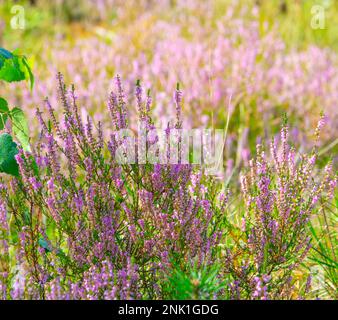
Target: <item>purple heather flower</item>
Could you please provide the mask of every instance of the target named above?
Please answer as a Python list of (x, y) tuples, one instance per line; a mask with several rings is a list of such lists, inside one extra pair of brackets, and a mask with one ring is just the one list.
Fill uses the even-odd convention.
[(43, 184), (42, 186), (42, 183), (37, 180), (36, 177), (31, 177), (28, 179), (33, 188), (34, 191), (37, 191), (42, 188)]

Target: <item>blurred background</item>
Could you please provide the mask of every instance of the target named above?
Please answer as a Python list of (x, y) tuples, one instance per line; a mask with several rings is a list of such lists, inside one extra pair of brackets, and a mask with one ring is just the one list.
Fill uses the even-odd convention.
[(55, 74), (59, 71), (63, 74), (67, 83), (75, 85), (83, 116), (90, 115), (96, 120), (101, 120), (109, 126), (106, 110), (106, 102), (109, 92), (113, 87), (113, 77), (118, 73), (123, 80), (130, 102), (129, 112), (132, 123), (136, 118), (133, 94), (136, 80), (140, 79), (145, 90), (150, 89), (153, 97), (153, 113), (158, 125), (165, 124), (174, 116), (173, 94), (177, 81), (181, 84), (184, 100), (184, 126), (189, 127), (209, 127), (224, 128), (229, 116), (230, 120), (226, 151), (227, 165), (229, 170), (247, 163), (255, 146), (261, 139), (277, 135), (283, 114), (287, 111), (292, 129), (292, 142), (302, 150), (309, 148), (313, 142), (314, 127), (322, 111), (326, 114), (328, 124), (323, 134), (321, 149), (323, 155), (337, 157), (338, 103), (338, 1), (332, 0), (185, 0), (132, 1), (128, 0), (88, 0), (24, 1), (0, 0), (0, 46), (10, 50), (18, 49), (28, 57), (36, 78), (35, 88), (31, 93), (25, 84), (10, 86), (1, 85), (1, 95), (5, 95), (12, 105), (20, 105), (32, 119), (31, 134), (37, 133), (33, 110), (38, 106), (43, 109), (43, 99), (48, 96), (54, 108), (58, 109)]

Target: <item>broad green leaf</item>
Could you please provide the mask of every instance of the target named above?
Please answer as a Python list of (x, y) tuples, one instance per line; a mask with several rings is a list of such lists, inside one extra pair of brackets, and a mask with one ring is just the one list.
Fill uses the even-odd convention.
[(30, 84), (30, 89), (32, 90), (34, 83), (34, 77), (27, 59), (25, 56), (18, 54), (18, 50), (12, 53), (6, 50), (7, 49), (0, 48), (0, 80), (3, 80), (9, 82), (25, 80), (29, 80)]
[(22, 69), (20, 65), (20, 59), (22, 58), (15, 56), (11, 57), (13, 58), (3, 60), (3, 64), (0, 69), (0, 80), (3, 80), (7, 82), (14, 82), (21, 81), (26, 79), (26, 76)]
[(22, 148), (26, 151), (30, 151), (29, 140), (29, 133), (27, 120), (24, 113), (20, 108), (16, 107), (11, 110), (9, 115), (12, 121), (12, 129), (14, 134), (17, 139), (21, 144)]
[(11, 59), (13, 56), (13, 54), (7, 50), (3, 48), (0, 48), (0, 67), (1, 69), (6, 59)]
[(6, 59), (10, 58), (14, 55), (12, 53), (7, 50), (3, 48), (0, 48), (0, 58), (3, 57)]
[(17, 145), (16, 144), (13, 140), (11, 136), (9, 134), (5, 133), (5, 134), (0, 135), (0, 172), (8, 174), (15, 176), (19, 176), (19, 168), (17, 163), (15, 157), (18, 153)]
[(6, 100), (0, 97), (0, 130), (3, 130), (5, 126), (8, 116), (8, 114), (9, 110), (8, 105)]
[(6, 100), (0, 97), (0, 113), (7, 113), (9, 111), (8, 104)]
[(0, 114), (0, 130), (3, 130), (7, 121), (8, 118), (7, 114)]

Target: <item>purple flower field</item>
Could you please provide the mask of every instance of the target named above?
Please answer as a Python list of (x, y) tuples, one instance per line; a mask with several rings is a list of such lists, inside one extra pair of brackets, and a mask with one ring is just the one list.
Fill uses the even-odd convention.
[(3, 300), (310, 300), (316, 299), (335, 300), (338, 294), (337, 229), (338, 207), (338, 63), (337, 32), (338, 8), (334, 1), (269, 1), (196, 1), (108, 1), (23, 1), (18, 5), (7, 0), (0, 7), (0, 295)]

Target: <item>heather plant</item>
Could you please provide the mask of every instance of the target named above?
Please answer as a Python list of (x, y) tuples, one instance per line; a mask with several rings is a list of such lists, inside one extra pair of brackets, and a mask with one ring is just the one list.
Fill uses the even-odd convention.
[[(262, 145), (257, 145), (257, 159), (250, 161), (250, 171), (241, 177), (242, 192), (245, 202), (245, 211), (240, 228), (239, 239), (242, 243), (233, 251), (229, 250), (226, 255), (230, 270), (235, 271), (234, 282), (231, 289), (236, 297), (248, 296), (265, 299), (274, 299), (284, 297), (291, 297), (292, 279), (292, 273), (304, 259), (311, 247), (311, 237), (309, 231), (309, 222), (312, 216), (317, 212), (315, 208), (317, 201), (330, 202), (333, 196), (337, 181), (332, 171), (332, 163), (328, 163), (319, 182), (315, 175), (316, 150), (307, 155), (301, 155), (297, 162), (295, 150), (288, 143), (288, 128), (285, 124), (281, 131), (281, 145), (279, 153), (274, 141), (271, 142), (270, 150), (272, 161), (268, 161)], [(317, 138), (325, 118), (321, 118), (315, 133)]]
[[(66, 1), (19, 1), (25, 11), (25, 30), (12, 29), (12, 0), (5, 0), (0, 6), (0, 45), (23, 48), (31, 54), (29, 60), (17, 50), (10, 52), (0, 47), (0, 79), (11, 84), (1, 82), (0, 115), (0, 299), (335, 299), (337, 295), (337, 131), (338, 62), (337, 57), (337, 4), (324, 0), (326, 29), (311, 29), (311, 9), (318, 1), (265, 0), (239, 1), (132, 0)], [(222, 170), (217, 176), (210, 176), (210, 168), (203, 162), (193, 161), (198, 144), (191, 145), (179, 135), (195, 127), (215, 133), (219, 130), (225, 133), (225, 142), (212, 141), (223, 150), (218, 162)], [(189, 150), (189, 161), (185, 163), (175, 152)], [(288, 113), (290, 128), (285, 120), (280, 131), (280, 114)], [(313, 136), (312, 131), (322, 110), (326, 116), (321, 118)], [(123, 74), (124, 86), (119, 77), (111, 80), (116, 73)], [(65, 76), (58, 74), (56, 91), (54, 75), (59, 71)], [(35, 59), (34, 78), (30, 68)], [(31, 81), (29, 90), (23, 80)], [(64, 82), (74, 83), (69, 89)]]
[[(16, 157), (20, 171), (20, 179), (12, 181), (8, 188), (2, 187), (3, 217), (9, 212), (13, 224), (6, 226), (4, 233), (12, 237), (11, 245), (16, 247), (16, 264), (20, 269), (15, 277), (8, 263), (4, 265), (3, 296), (9, 298), (71, 298), (76, 299), (149, 298), (162, 297), (159, 280), (164, 269), (168, 268), (172, 255), (178, 254), (179, 261), (187, 261), (196, 257), (201, 261), (213, 261), (214, 249), (221, 239), (222, 233), (218, 228), (212, 232), (212, 226), (219, 217), (220, 209), (214, 214), (202, 184), (200, 175), (194, 175), (190, 165), (120, 165), (115, 160), (115, 149), (125, 142), (113, 134), (108, 143), (104, 143), (101, 123), (97, 127), (97, 134), (93, 130), (93, 123), (89, 117), (84, 124), (79, 115), (74, 91), (66, 92), (59, 74), (59, 95), (64, 108), (64, 116), (62, 124), (58, 122), (51, 105), (46, 101), (50, 119), (47, 123), (38, 109), (37, 113), (42, 129), (40, 140), (31, 153), (21, 150)], [(112, 93), (108, 104), (114, 126), (120, 129), (127, 126), (125, 115), (125, 102), (120, 79), (116, 78), (118, 93)], [(150, 101), (148, 96), (147, 102), (141, 110), (147, 119), (149, 115), (146, 108)], [(4, 257), (9, 255), (9, 250), (6, 246)], [(224, 206), (226, 199), (216, 205)], [(15, 290), (10, 286), (13, 281)], [(201, 191), (204, 196), (198, 196)]]
[[(311, 235), (308, 227), (309, 221), (322, 201), (330, 201), (336, 185), (336, 177), (329, 163), (322, 175), (315, 170), (316, 149), (308, 155), (297, 157), (296, 151), (288, 145), (288, 128), (285, 124), (281, 132), (281, 147), (279, 151), (273, 141), (271, 145), (271, 158), (267, 157), (261, 146), (257, 146), (257, 158), (251, 162), (247, 173), (241, 178), (242, 190), (239, 199), (223, 188), (220, 182), (205, 174), (203, 166), (179, 163), (173, 164), (131, 163), (118, 161), (117, 150), (126, 158), (130, 149), (137, 149), (120, 130), (128, 129), (128, 104), (119, 76), (115, 80), (115, 90), (111, 92), (106, 106), (112, 119), (108, 129), (103, 122), (94, 122), (90, 116), (82, 117), (74, 87), (66, 88), (62, 75), (58, 73), (57, 82), (60, 107), (55, 107), (46, 99), (47, 118), (38, 108), (36, 113), (40, 126), (39, 138), (29, 151), (19, 146), (15, 157), (19, 173), (16, 177), (6, 176), (0, 178), (1, 254), (0, 265), (1, 269), (0, 286), (3, 299), (152, 299), (175, 298), (264, 299), (289, 298), (306, 293), (295, 289), (293, 275), (309, 252)], [(152, 102), (150, 94), (145, 95), (138, 81), (135, 90), (136, 108), (148, 131), (155, 127), (150, 113)], [(166, 134), (182, 126), (182, 94), (178, 85), (174, 95), (176, 118), (167, 125)], [(234, 210), (237, 216), (243, 215), (242, 225), (238, 226), (229, 214)], [(157, 146), (157, 136), (147, 136), (147, 146)], [(316, 131), (316, 138), (323, 124), (322, 118)], [(63, 109), (62, 118), (54, 111)]]

